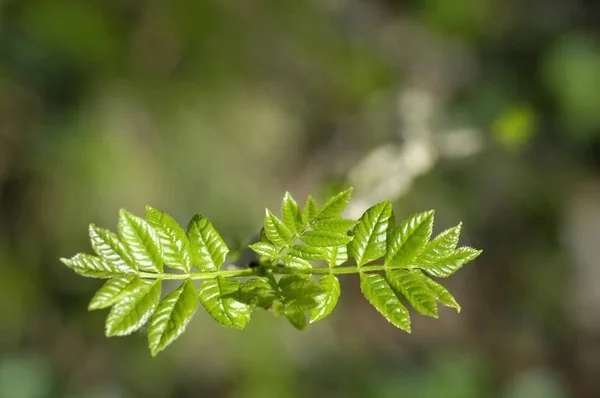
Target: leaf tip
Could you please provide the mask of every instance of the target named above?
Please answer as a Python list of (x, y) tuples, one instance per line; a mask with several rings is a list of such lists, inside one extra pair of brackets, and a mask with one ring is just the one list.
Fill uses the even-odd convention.
[(152, 357), (156, 357), (159, 352), (162, 350), (155, 346), (151, 346), (149, 347), (150, 351)]
[(465, 249), (471, 251), (472, 255), (470, 261), (471, 261), (478, 257), (482, 254), (483, 250), (479, 249), (477, 249), (467, 246), (465, 246)]
[(341, 192), (341, 195), (345, 196), (349, 196), (349, 197), (353, 194), (354, 188), (355, 187), (351, 186)]
[(107, 324), (105, 330), (105, 336), (108, 337), (114, 337), (116, 334), (112, 327), (111, 326)]
[(119, 211), (119, 215), (122, 217), (128, 217), (132, 215), (130, 212), (123, 208), (120, 208)]

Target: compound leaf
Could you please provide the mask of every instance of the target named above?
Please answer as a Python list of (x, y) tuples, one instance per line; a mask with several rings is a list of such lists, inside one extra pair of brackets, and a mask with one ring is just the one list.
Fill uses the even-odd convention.
[(124, 273), (133, 272), (137, 271), (137, 266), (131, 259), (124, 246), (120, 241), (117, 235), (105, 229), (97, 227), (93, 224), (90, 224), (89, 229), (89, 234), (92, 247), (97, 254), (105, 261), (112, 265), (117, 272)]
[(267, 209), (264, 224), (265, 232), (268, 239), (273, 243), (278, 246), (283, 247), (288, 247), (291, 242), (290, 241), (292, 237), (292, 233), (284, 223), (279, 219), (275, 216)]
[(117, 277), (108, 280), (95, 294), (88, 306), (88, 310), (94, 310), (108, 308), (118, 301), (123, 297), (123, 293), (130, 284), (136, 279), (135, 275), (131, 274)]
[[(91, 224), (89, 230), (91, 244), (97, 255), (81, 254), (60, 260), (78, 274), (89, 277), (108, 279), (89, 302), (88, 309), (93, 310), (111, 307), (106, 322), (106, 336), (129, 335), (148, 322), (148, 343), (153, 356), (175, 341), (184, 331), (200, 303), (216, 321), (226, 326), (241, 329), (247, 325), (254, 309), (263, 308), (287, 319), (295, 328), (300, 329), (329, 315), (337, 304), (340, 294), (340, 283), (335, 273), (359, 273), (361, 290), (368, 302), (392, 324), (410, 333), (411, 327), (409, 312), (402, 301), (407, 300), (420, 314), (438, 317), (437, 303), (460, 310), (460, 305), (446, 288), (428, 276), (448, 277), (482, 252), (466, 246), (456, 249), (462, 224), (446, 230), (430, 241), (434, 218), (433, 210), (412, 215), (397, 226), (391, 203), (386, 201), (373, 206), (364, 212), (358, 221), (344, 219), (341, 215), (349, 202), (352, 192), (352, 187), (332, 197), (320, 209), (310, 194), (302, 210), (289, 192), (285, 194), (281, 206), (281, 220), (267, 210), (259, 241), (249, 246), (261, 259), (247, 269), (219, 271), (230, 250), (212, 224), (202, 215), (196, 214), (188, 224), (185, 232), (177, 222), (163, 211), (147, 206), (145, 220), (124, 210), (120, 211), (118, 228), (120, 236)], [(183, 280), (182, 284), (161, 301), (162, 280), (166, 278)], [(190, 275), (192, 265), (199, 269), (203, 282), (197, 290)], [(186, 273), (166, 275), (162, 273), (164, 265)], [(325, 261), (329, 268), (313, 268), (311, 261)], [(350, 256), (355, 260), (356, 266), (336, 267), (348, 262)], [(244, 277), (243, 282), (221, 276)], [(311, 277), (321, 275), (316, 284)], [(368, 265), (379, 259), (384, 262), (372, 265)], [(385, 270), (385, 275), (374, 272)]]
[(432, 233), (432, 229), (435, 211), (431, 210), (426, 212), (415, 214), (402, 222), (392, 233), (387, 240), (387, 251), (385, 261), (385, 266), (407, 266), (411, 264), (421, 252)]
[(353, 231), (353, 239), (347, 246), (351, 256), (356, 260), (358, 267), (384, 256), (386, 252), (386, 241), (389, 222), (392, 215), (392, 207), (390, 201), (385, 201), (374, 206), (365, 211), (359, 220)]
[(181, 226), (170, 216), (161, 210), (146, 206), (146, 218), (149, 224), (153, 226), (157, 233), (160, 241), (162, 261), (169, 267), (186, 272), (190, 272), (192, 263), (190, 246), (189, 241)]
[(259, 242), (249, 245), (249, 248), (258, 254), (262, 256), (266, 257), (270, 259), (274, 259), (279, 256), (279, 252), (276, 247), (269, 243), (263, 242)]
[(156, 308), (160, 299), (161, 289), (161, 279), (153, 280), (135, 279), (122, 293), (122, 299), (114, 304), (109, 313), (106, 322), (106, 337), (127, 335), (137, 330), (146, 323)]
[(353, 238), (343, 233), (337, 233), (328, 231), (320, 230), (312, 230), (304, 233), (299, 238), (307, 245), (315, 247), (328, 247), (344, 245), (348, 244)]
[(297, 232), (301, 232), (304, 226), (302, 211), (299, 207), (298, 203), (295, 201), (289, 192), (286, 192), (281, 206), (281, 212), (283, 221), (286, 227), (293, 233)]
[(195, 266), (201, 271), (205, 272), (212, 271), (216, 271), (224, 262), (229, 249), (222, 238), (208, 219), (199, 214), (195, 214), (189, 223), (187, 229), (187, 234), (190, 244), (192, 256), (192, 260)]
[(198, 304), (195, 288), (192, 279), (187, 279), (181, 286), (167, 295), (160, 303), (150, 319), (148, 326), (148, 335), (149, 347), (153, 356), (166, 347), (179, 337), (183, 332), (196, 311)]
[(160, 243), (157, 231), (144, 219), (137, 217), (121, 208), (118, 227), (120, 235), (132, 258), (141, 270), (153, 272), (162, 272), (163, 268), (163, 263), (161, 257), (161, 252)]
[(114, 266), (103, 260), (98, 257), (83, 253), (80, 253), (69, 259), (65, 258), (61, 258), (60, 261), (70, 268), (76, 273), (83, 276), (95, 278), (101, 278), (105, 279), (113, 276), (118, 273), (123, 273), (123, 272), (115, 270)]
[(423, 275), (424, 281), (427, 286), (432, 293), (436, 296), (436, 300), (441, 304), (455, 309), (460, 313), (461, 308), (457, 301), (449, 291), (445, 287), (429, 278), (428, 278)]
[(320, 219), (334, 217), (338, 217), (341, 212), (345, 209), (347, 205), (350, 200), (352, 193), (353, 189), (352, 187), (341, 192), (333, 197), (327, 201), (323, 207), (319, 211), (317, 217)]
[(431, 263), (419, 265), (420, 268), (431, 275), (437, 277), (447, 277), (451, 275), (459, 269), (465, 264), (473, 260), (480, 255), (482, 251), (469, 247), (461, 247), (445, 257), (437, 259)]
[(310, 311), (310, 323), (313, 323), (323, 319), (331, 313), (337, 304), (340, 293), (340, 284), (338, 278), (332, 274), (322, 277), (319, 281), (319, 285), (325, 293), (317, 297), (317, 306)]
[(430, 291), (424, 280), (424, 275), (418, 270), (400, 270), (396, 271), (387, 271), (386, 278), (391, 286), (397, 294), (401, 294), (419, 313), (436, 318), (438, 317), (438, 312), (437, 308), (436, 297), (434, 293)]
[(366, 274), (360, 273), (360, 284), (361, 290), (366, 298), (375, 308), (379, 312), (391, 323), (395, 326), (404, 330), (410, 333), (411, 331), (410, 316), (408, 311), (384, 277), (378, 274)]
[(240, 287), (240, 282), (227, 279), (220, 276), (215, 279), (209, 280), (202, 283), (198, 289), (200, 302), (211, 316), (218, 322), (225, 326), (241, 329), (249, 322), (252, 309), (250, 305), (240, 302), (234, 298)]

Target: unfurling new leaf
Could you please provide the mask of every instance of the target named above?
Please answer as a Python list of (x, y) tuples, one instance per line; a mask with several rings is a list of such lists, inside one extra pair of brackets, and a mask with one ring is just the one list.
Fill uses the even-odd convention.
[[(411, 328), (410, 315), (405, 302), (423, 315), (438, 317), (438, 303), (460, 311), (460, 305), (447, 289), (430, 277), (447, 278), (482, 252), (469, 247), (457, 247), (461, 224), (446, 230), (430, 241), (435, 212), (429, 211), (413, 215), (397, 225), (391, 203), (387, 201), (371, 206), (357, 221), (344, 218), (342, 214), (351, 197), (352, 189), (347, 189), (327, 201), (320, 208), (310, 195), (302, 209), (288, 191), (283, 198), (280, 219), (267, 209), (260, 240), (248, 247), (258, 255), (258, 260), (241, 269), (223, 265), (229, 252), (224, 240), (206, 217), (196, 214), (188, 224), (186, 231), (170, 216), (163, 211), (147, 206), (145, 220), (122, 209), (119, 215), (118, 235), (92, 224), (89, 229), (90, 241), (96, 255), (80, 253), (70, 258), (61, 258), (62, 262), (81, 276), (107, 279), (89, 302), (88, 310), (110, 309), (106, 321), (106, 336), (120, 336), (130, 334), (147, 324), (148, 343), (152, 356), (162, 351), (183, 333), (200, 304), (218, 322), (225, 326), (240, 329), (244, 328), (250, 320), (253, 311), (267, 310), (286, 319), (294, 328), (301, 329), (328, 316), (336, 306), (341, 292), (338, 274), (359, 273), (360, 288), (366, 298), (391, 324), (408, 332)], [(162, 281), (167, 279), (181, 281), (181, 285), (161, 299)], [(191, 272), (194, 266), (201, 272)]]

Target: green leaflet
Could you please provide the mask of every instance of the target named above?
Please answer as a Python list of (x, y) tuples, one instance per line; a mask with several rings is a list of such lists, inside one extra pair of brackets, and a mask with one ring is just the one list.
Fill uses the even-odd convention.
[(154, 227), (158, 235), (160, 243), (162, 261), (169, 267), (186, 272), (190, 272), (192, 263), (190, 246), (189, 241), (181, 226), (170, 216), (161, 210), (146, 206), (146, 218), (149, 224)]
[(300, 275), (289, 275), (281, 278), (278, 284), (280, 289), (282, 299), (286, 309), (293, 308), (302, 311), (310, 311), (318, 305), (318, 297), (324, 293), (323, 289), (317, 284), (311, 280), (307, 279)]
[(313, 231), (317, 231), (321, 230), (340, 234), (347, 235), (348, 231), (356, 225), (356, 221), (342, 218), (328, 218), (326, 219), (319, 220), (312, 224), (311, 228)]
[(303, 214), (297, 203), (293, 198), (289, 192), (286, 192), (282, 203), (281, 210), (282, 218), (285, 225), (292, 233), (301, 232), (304, 227)]
[(348, 188), (348, 189), (336, 195), (327, 201), (323, 207), (319, 210), (317, 218), (322, 218), (337, 217), (345, 209), (347, 205), (350, 200), (352, 194), (353, 188)]
[(198, 302), (194, 285), (192, 279), (186, 279), (180, 287), (168, 294), (160, 303), (153, 314), (149, 322), (148, 329), (148, 335), (149, 347), (153, 356), (170, 344), (182, 334), (197, 309)]
[(89, 234), (92, 247), (97, 254), (105, 261), (113, 266), (115, 270), (117, 270), (122, 273), (133, 272), (137, 270), (137, 266), (133, 262), (126, 250), (125, 246), (120, 242), (117, 235), (105, 229), (97, 227), (93, 224), (90, 224), (89, 229)]
[(422, 277), (424, 275), (418, 270), (399, 270), (395, 271), (388, 271), (386, 274), (386, 279), (396, 293), (401, 294), (419, 313), (436, 318), (438, 318), (438, 313), (436, 301), (436, 296), (429, 288)]
[(328, 247), (344, 245), (348, 244), (352, 239), (352, 237), (346, 234), (320, 230), (313, 230), (303, 233), (299, 238), (307, 245), (315, 247)]
[(331, 274), (323, 277), (319, 280), (319, 285), (324, 292), (322, 295), (317, 297), (317, 306), (310, 311), (310, 323), (313, 323), (323, 319), (333, 311), (338, 301), (340, 294), (340, 284), (338, 278)]
[(306, 203), (304, 207), (302, 212), (304, 221), (308, 223), (312, 222), (318, 215), (319, 214), (318, 207), (316, 203), (311, 195), (309, 195)]
[(284, 265), (290, 268), (303, 269), (309, 269), (312, 267), (310, 263), (306, 260), (302, 258), (293, 256), (294, 255), (288, 254), (283, 257), (282, 261), (283, 261)]
[(152, 280), (136, 279), (134, 283), (130, 284), (122, 294), (122, 299), (114, 304), (109, 313), (106, 322), (106, 337), (127, 335), (137, 330), (146, 323), (156, 308), (160, 299), (161, 289), (161, 279)]
[(419, 267), (431, 275), (437, 277), (447, 277), (451, 275), (463, 266), (464, 264), (473, 260), (481, 254), (481, 250), (477, 250), (470, 247), (461, 247), (445, 257), (440, 258), (429, 264), (420, 264)]
[(368, 274), (360, 273), (360, 287), (366, 299), (391, 323), (397, 327), (411, 333), (411, 328), (409, 312), (401, 302), (384, 277), (378, 274)]
[(109, 278), (118, 273), (122, 273), (121, 270), (115, 269), (113, 265), (95, 256), (79, 253), (70, 259), (62, 258), (59, 260), (62, 262), (78, 274), (84, 276), (94, 278)]
[(298, 330), (304, 330), (307, 325), (306, 313), (302, 311), (295, 308), (289, 308), (284, 311), (284, 315), (291, 325)]
[(289, 253), (295, 257), (301, 258), (307, 260), (322, 260), (327, 258), (326, 250), (323, 250), (323, 248), (304, 245), (294, 245), (289, 248)]
[(452, 253), (453, 253), (458, 243), (462, 223), (457, 224), (459, 225), (446, 230), (438, 235), (437, 237), (426, 244), (422, 252), (415, 261), (416, 264), (432, 264), (442, 258), (446, 257)]
[(198, 269), (205, 272), (212, 271), (216, 271), (224, 262), (229, 249), (221, 237), (210, 222), (203, 215), (196, 214), (189, 223), (187, 229), (187, 234), (190, 244), (193, 262)]
[(108, 280), (95, 294), (88, 306), (88, 310), (94, 310), (108, 308), (121, 299), (126, 292), (126, 288), (136, 279), (135, 275), (130, 274), (125, 276), (115, 277)]
[(240, 282), (230, 280), (220, 276), (215, 279), (204, 281), (198, 290), (200, 302), (210, 315), (218, 322), (225, 326), (241, 329), (249, 322), (252, 309), (249, 305), (236, 300), (233, 295), (240, 289)]
[(265, 233), (268, 239), (273, 243), (278, 246), (283, 247), (287, 247), (290, 245), (290, 241), (292, 237), (292, 232), (286, 227), (284, 223), (275, 216), (267, 209), (264, 224)]
[(247, 246), (259, 255), (264, 256), (270, 259), (274, 259), (279, 256), (279, 252), (276, 247), (269, 243), (262, 242), (258, 242)]
[(390, 217), (388, 221), (388, 225), (386, 233), (386, 251), (387, 249), (387, 242), (396, 228), (396, 221), (395, 214), (392, 208)]
[(140, 270), (154, 272), (162, 272), (163, 268), (163, 263), (161, 257), (161, 250), (159, 238), (157, 231), (145, 220), (135, 216), (121, 208), (118, 227), (122, 239), (130, 255), (137, 265)]
[(428, 287), (431, 292), (436, 296), (436, 300), (441, 304), (449, 307), (454, 308), (459, 312), (461, 311), (461, 307), (451, 293), (440, 284), (425, 276), (421, 274), (425, 283)]
[(277, 294), (266, 277), (254, 277), (242, 283), (237, 294), (238, 301), (256, 307), (266, 308), (272, 305), (277, 298)]
[(268, 238), (265, 232), (265, 230), (264, 226), (262, 226), (260, 232), (260, 237), (259, 242), (266, 243), (272, 245), (272, 243)]
[(322, 249), (325, 255), (325, 259), (330, 267), (334, 267), (340, 265), (344, 263), (348, 260), (348, 256), (347, 247), (344, 245), (340, 246), (328, 247)]
[(415, 214), (411, 216), (397, 227), (387, 239), (387, 252), (385, 258), (385, 266), (407, 266), (413, 263), (413, 262), (420, 253), (431, 235), (435, 211), (431, 210), (426, 212)]
[(388, 226), (392, 215), (392, 207), (390, 201), (385, 201), (374, 206), (365, 211), (354, 228), (352, 241), (348, 245), (348, 250), (359, 266), (361, 266), (384, 256), (386, 252)]

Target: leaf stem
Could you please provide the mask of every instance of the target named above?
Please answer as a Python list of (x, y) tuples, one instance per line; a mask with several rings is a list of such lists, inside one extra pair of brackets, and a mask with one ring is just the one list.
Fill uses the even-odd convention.
[[(271, 269), (272, 273), (281, 275), (298, 274), (309, 274), (313, 275), (334, 274), (351, 274), (401, 269), (406, 269), (406, 266), (394, 266), (388, 267), (378, 264), (374, 264), (360, 267), (354, 266), (336, 267), (332, 268), (326, 267), (317, 267), (304, 269), (300, 269), (285, 267), (275, 267)], [(261, 274), (261, 268), (249, 268), (247, 269), (241, 269), (192, 273), (159, 273), (141, 272), (137, 275), (142, 278), (152, 279), (177, 280), (191, 279), (196, 280), (213, 279), (219, 276), (224, 277), (246, 277)]]

